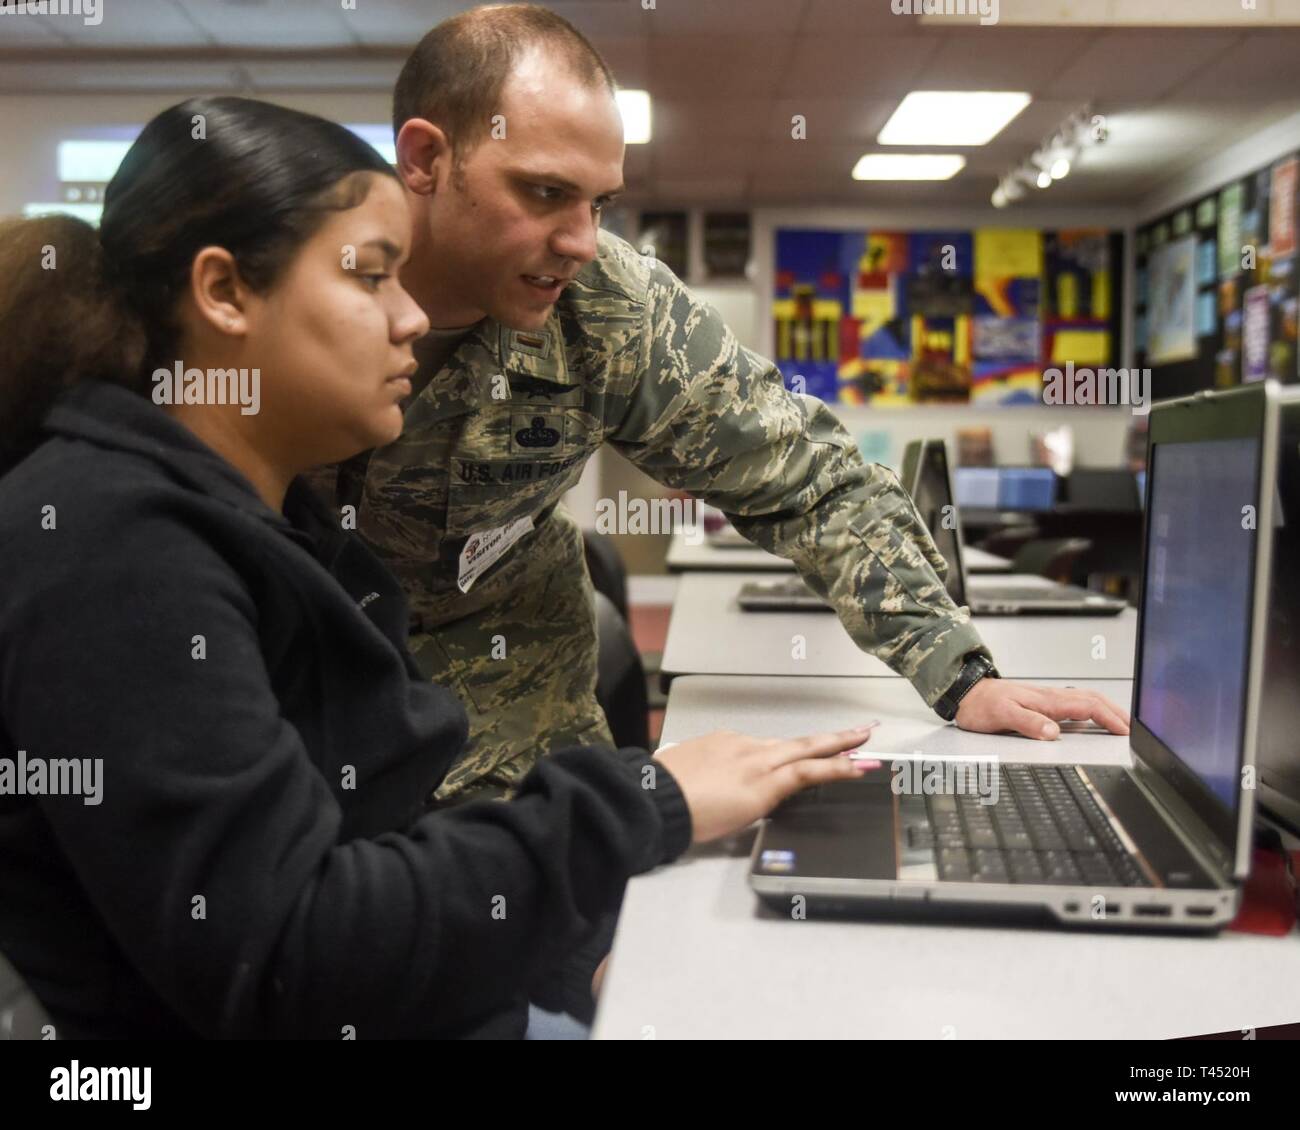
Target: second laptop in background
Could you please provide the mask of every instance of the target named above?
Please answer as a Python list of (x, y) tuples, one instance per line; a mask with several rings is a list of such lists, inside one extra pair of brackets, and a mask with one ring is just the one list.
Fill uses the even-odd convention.
[[(955, 501), (945, 442), (937, 439), (911, 442), (905, 450), (901, 479), (948, 567), (945, 583), (951, 598), (959, 606), (969, 606), (973, 615), (1116, 615), (1128, 607), (1125, 601), (1071, 585), (1053, 584), (1017, 585), (1014, 581), (973, 588), (969, 587), (963, 557), (960, 511)], [(830, 606), (797, 577), (772, 583), (754, 583), (743, 585), (738, 598), (741, 609), (752, 611), (803, 611), (830, 610)]]

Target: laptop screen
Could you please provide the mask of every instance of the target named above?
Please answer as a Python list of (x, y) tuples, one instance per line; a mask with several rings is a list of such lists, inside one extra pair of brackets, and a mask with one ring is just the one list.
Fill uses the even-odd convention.
[(948, 564), (945, 586), (950, 597), (960, 606), (967, 604), (961, 569), (957, 510), (953, 503), (944, 443), (938, 440), (922, 443), (920, 451), (920, 466), (916, 470), (914, 484), (906, 484), (911, 490), (918, 513), (930, 532), (938, 550)]
[(1141, 661), (1133, 713), (1229, 812), (1236, 812), (1240, 786), (1238, 774), (1243, 749), (1256, 540), (1245, 508), (1257, 505), (1261, 441), (1254, 437), (1152, 444), (1150, 459), (1151, 491), (1140, 647)]

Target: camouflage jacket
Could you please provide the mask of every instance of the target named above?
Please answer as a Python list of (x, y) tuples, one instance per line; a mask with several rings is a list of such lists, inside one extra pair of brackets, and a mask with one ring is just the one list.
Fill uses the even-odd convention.
[[(791, 560), (815, 591), (830, 598), (854, 641), (912, 682), (929, 706), (954, 682), (966, 652), (986, 652), (966, 610), (954, 606), (940, 581), (947, 567), (893, 471), (864, 461), (844, 427), (820, 400), (788, 393), (775, 366), (740, 345), (715, 311), (697, 298), (667, 269), (609, 233), (600, 233), (598, 255), (565, 290), (541, 332), (513, 331), (487, 318), (475, 327), (407, 407), (402, 437), (372, 454), (352, 493), (359, 531), (398, 574), (411, 601), (414, 631), (456, 620), (528, 585), (586, 582), (549, 576), (574, 536), (571, 519), (554, 507), (600, 444), (609, 443), (656, 480), (717, 506), (757, 545)], [(535, 527), (462, 593), (457, 584), (459, 559), (469, 536), (531, 516)]]

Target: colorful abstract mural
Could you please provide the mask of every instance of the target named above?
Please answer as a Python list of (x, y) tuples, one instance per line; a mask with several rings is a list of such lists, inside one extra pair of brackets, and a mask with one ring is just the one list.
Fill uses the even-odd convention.
[(893, 406), (924, 403), (1038, 404), (1042, 368), (1072, 360), (1078, 365), (1110, 362), (1114, 344), (1112, 234), (1102, 231), (1057, 232), (1005, 229), (913, 233), (782, 230), (776, 232), (776, 271), (773, 307), (776, 360), (789, 385), (831, 402)]

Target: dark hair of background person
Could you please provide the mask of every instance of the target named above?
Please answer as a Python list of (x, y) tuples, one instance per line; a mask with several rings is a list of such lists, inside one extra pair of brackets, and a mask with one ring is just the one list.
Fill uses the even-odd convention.
[(603, 83), (612, 95), (617, 90), (615, 79), (595, 47), (572, 24), (548, 9), (532, 4), (504, 4), (475, 8), (440, 23), (425, 35), (406, 60), (395, 86), (393, 102), (394, 136), (410, 118), (424, 118), (441, 128), (450, 138), (455, 165), (459, 167), (475, 146), (491, 133), (493, 116), (498, 113), (503, 87), (519, 60), (531, 50), (542, 50), (558, 65), (565, 65), (588, 87)]
[(121, 384), (145, 395), (153, 369), (173, 365), (178, 344), (177, 308), (197, 252), (212, 245), (232, 254), (245, 284), (263, 294), (331, 212), (350, 209), (364, 201), (370, 182), (361, 173), (397, 174), (372, 147), (340, 124), (269, 103), (236, 97), (195, 98), (163, 110), (144, 127), (107, 187), (99, 230), (67, 214), (5, 221), (0, 231), (0, 473), (15, 464), (36, 442), (40, 422), (60, 393), (72, 385), (92, 378)]

